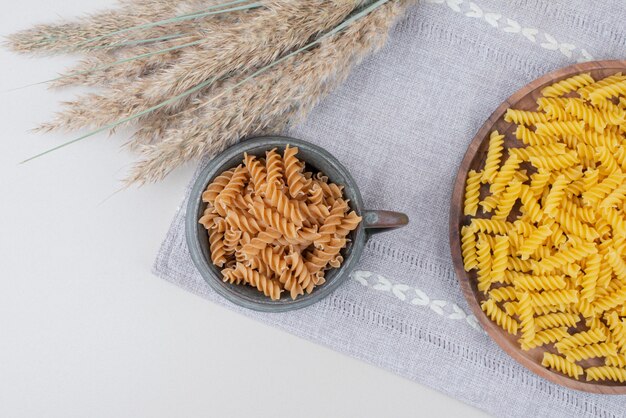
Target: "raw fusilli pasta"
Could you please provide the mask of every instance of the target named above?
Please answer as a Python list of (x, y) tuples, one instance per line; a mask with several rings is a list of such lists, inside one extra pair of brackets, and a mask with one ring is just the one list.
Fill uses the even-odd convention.
[[(320, 173), (305, 172), (305, 164), (297, 158), (298, 148), (287, 146), (282, 156), (276, 149), (266, 152), (264, 159), (253, 155), (244, 154), (243, 163), (218, 175), (207, 187), (202, 196), (206, 206), (199, 222), (207, 229), (210, 257), (213, 264), (221, 269), (223, 280), (234, 285), (249, 285), (273, 300), (279, 299), (282, 292), (286, 292), (294, 299), (306, 292), (310, 293), (325, 282), (325, 271), (334, 268), (339, 268), (344, 258), (341, 252), (345, 247), (351, 232), (357, 229), (362, 219), (357, 213), (351, 210), (347, 200), (343, 199), (343, 187), (329, 181), (328, 177)], [(476, 254), (475, 240), (471, 247)], [(471, 237), (476, 237), (472, 230)]]
[[(523, 350), (537, 349), (543, 351), (542, 366), (576, 379), (626, 381), (626, 75), (618, 74), (596, 82), (589, 74), (579, 74), (545, 87), (535, 109), (507, 109), (504, 121), (518, 125), (515, 130), (492, 131), (483, 164), (468, 173), (463, 208), (466, 222), (460, 232), (463, 262), (477, 293), (486, 316), (507, 332), (517, 336)], [(499, 132), (515, 132), (511, 136)]]

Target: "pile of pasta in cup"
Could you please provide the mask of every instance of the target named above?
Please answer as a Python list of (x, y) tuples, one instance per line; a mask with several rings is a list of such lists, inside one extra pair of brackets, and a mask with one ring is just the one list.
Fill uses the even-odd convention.
[(470, 170), (466, 184), (464, 210), (468, 222), (460, 232), (465, 271), (476, 270), (476, 287), (486, 298), (480, 305), (488, 317), (507, 332), (516, 335), (523, 350), (539, 349), (544, 351), (541, 365), (576, 379), (626, 381), (626, 178), (626, 77), (621, 73), (596, 81), (588, 74), (579, 74), (544, 88), (534, 111), (508, 109), (504, 121), (516, 124), (515, 136), (520, 147), (504, 147), (504, 136), (495, 131), (491, 133), (485, 163), (481, 171)]
[(199, 222), (208, 230), (211, 259), (214, 265), (221, 268), (223, 280), (232, 284), (252, 286), (273, 300), (278, 300), (284, 290), (294, 299), (324, 283), (326, 270), (340, 267), (343, 261), (341, 250), (346, 247), (349, 233), (357, 228), (362, 218), (349, 208), (349, 204), (343, 196), (343, 187), (332, 182), (321, 172), (306, 171), (304, 162), (297, 158), (298, 148), (287, 145), (282, 156), (276, 149), (267, 152), (264, 159), (244, 154), (243, 163), (234, 168), (223, 172), (208, 185), (202, 197), (207, 206)]

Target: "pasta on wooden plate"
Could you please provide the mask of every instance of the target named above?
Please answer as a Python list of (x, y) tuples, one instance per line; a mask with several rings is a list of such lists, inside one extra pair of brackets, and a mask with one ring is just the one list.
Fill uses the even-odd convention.
[(362, 219), (349, 206), (343, 195), (342, 187), (329, 181), (328, 177), (319, 172), (305, 171), (305, 163), (297, 158), (298, 148), (287, 146), (282, 156), (276, 149), (267, 152), (264, 159), (245, 154), (242, 164), (219, 175), (208, 185), (202, 197), (207, 206), (199, 222), (208, 230), (210, 254), (213, 265), (222, 268), (223, 280), (232, 284), (252, 286), (273, 300), (279, 299), (282, 292), (287, 291), (293, 299), (324, 283), (326, 270), (339, 267), (343, 261), (341, 251), (347, 244), (350, 232), (356, 229)]
[(516, 335), (523, 350), (543, 349), (543, 366), (576, 379), (626, 381), (626, 217), (626, 75), (619, 74), (596, 81), (588, 74), (581, 74), (558, 82), (543, 89), (535, 111), (508, 109), (504, 120), (517, 125), (515, 136), (520, 148), (505, 148), (505, 136), (496, 131), (491, 133), (484, 165), (481, 171), (471, 170), (466, 181), (464, 212), (470, 221), (461, 228), (461, 247), (465, 271), (475, 271), (476, 288), (486, 296), (481, 305), (486, 315), (507, 332)]

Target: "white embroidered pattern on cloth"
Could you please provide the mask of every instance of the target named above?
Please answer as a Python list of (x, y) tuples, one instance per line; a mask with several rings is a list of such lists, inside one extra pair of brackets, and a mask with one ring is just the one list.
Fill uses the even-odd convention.
[(444, 300), (436, 299), (432, 299), (425, 293), (421, 289), (398, 283), (394, 283), (390, 280), (382, 275), (368, 271), (356, 270), (349, 275), (355, 281), (363, 286), (382, 292), (389, 292), (398, 299), (404, 302), (417, 306), (428, 307), (434, 312), (448, 319), (455, 320), (462, 320), (474, 329), (480, 332), (484, 333), (478, 322), (476, 317), (472, 314), (468, 314), (460, 307), (456, 303)]
[[(481, 19), (488, 23), (493, 27), (508, 33), (515, 33), (520, 34), (530, 41), (547, 50), (558, 51), (568, 58), (576, 58), (576, 62), (583, 62), (595, 60), (584, 48), (580, 48), (570, 43), (559, 42), (555, 37), (547, 33), (536, 28), (526, 27), (515, 20), (503, 17), (500, 13), (494, 12), (485, 12), (476, 2), (461, 0), (424, 0), (428, 3), (446, 5), (455, 12), (460, 13), (467, 17)], [(543, 41), (537, 39), (539, 35)]]

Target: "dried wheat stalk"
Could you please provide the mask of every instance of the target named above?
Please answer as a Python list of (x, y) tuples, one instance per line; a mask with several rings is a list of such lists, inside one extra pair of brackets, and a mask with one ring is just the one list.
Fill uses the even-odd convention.
[[(353, 67), (368, 54), (382, 45), (391, 26), (413, 0), (125, 0), (120, 9), (93, 15), (81, 23), (43, 25), (9, 36), (8, 44), (14, 51), (37, 53), (81, 52), (86, 56), (77, 66), (51, 83), (53, 87), (72, 85), (92, 85), (106, 88), (101, 92), (84, 95), (67, 104), (52, 122), (42, 125), (41, 130), (61, 129), (75, 130), (87, 127), (99, 128), (96, 132), (128, 122), (138, 128), (129, 145), (141, 153), (142, 161), (136, 165), (128, 179), (129, 184), (159, 180), (181, 164), (204, 155), (213, 155), (236, 141), (249, 136), (280, 131), (304, 117), (316, 103), (345, 79)], [(208, 14), (206, 10), (226, 10), (233, 7), (228, 13)], [(364, 10), (352, 17), (357, 10)]]
[[(130, 85), (125, 82), (118, 83), (101, 93), (90, 93), (64, 105), (65, 109), (52, 122), (44, 124), (41, 129), (45, 131), (58, 129), (75, 130), (86, 128), (98, 128), (158, 104), (166, 98), (175, 96), (209, 79), (220, 80), (227, 76), (249, 71), (272, 62), (288, 51), (303, 46), (313, 36), (337, 26), (358, 5), (358, 0), (335, 1), (331, 0), (266, 0), (264, 9), (249, 17), (230, 24), (212, 23), (205, 27), (205, 41), (197, 47), (183, 52), (173, 65), (136, 81)], [(171, 108), (179, 109), (186, 101), (177, 101)], [(282, 22), (277, 27), (276, 22)]]
[(254, 135), (272, 123), (279, 121), (285, 125), (305, 116), (319, 100), (330, 92), (347, 77), (351, 69), (366, 56), (384, 44), (389, 29), (398, 17), (403, 13), (408, 1), (400, 1), (386, 5), (362, 20), (353, 24), (346, 32), (326, 40), (317, 48), (288, 61), (276, 68), (213, 102), (207, 106), (213, 97), (203, 97), (196, 101), (192, 108), (180, 113), (173, 127), (162, 131), (162, 140), (157, 144), (145, 146), (141, 151), (143, 160), (135, 166), (127, 181), (131, 183), (140, 183), (162, 179), (174, 168), (190, 160), (205, 155), (214, 155), (243, 137)]
[[(135, 39), (145, 39), (187, 30), (198, 22), (193, 20), (187, 20), (178, 24), (173, 24), (148, 28), (124, 33), (85, 44), (90, 39), (102, 36), (131, 27), (147, 24), (205, 8), (209, 6), (222, 3), (218, 0), (191, 1), (187, 0), (121, 0), (119, 9), (109, 10), (84, 17), (79, 21), (67, 23), (37, 25), (31, 28), (7, 36), (7, 46), (15, 52), (47, 54), (69, 52), (87, 48), (100, 47), (113, 43), (126, 41), (131, 36)], [(223, 17), (219, 15), (214, 18)]]

